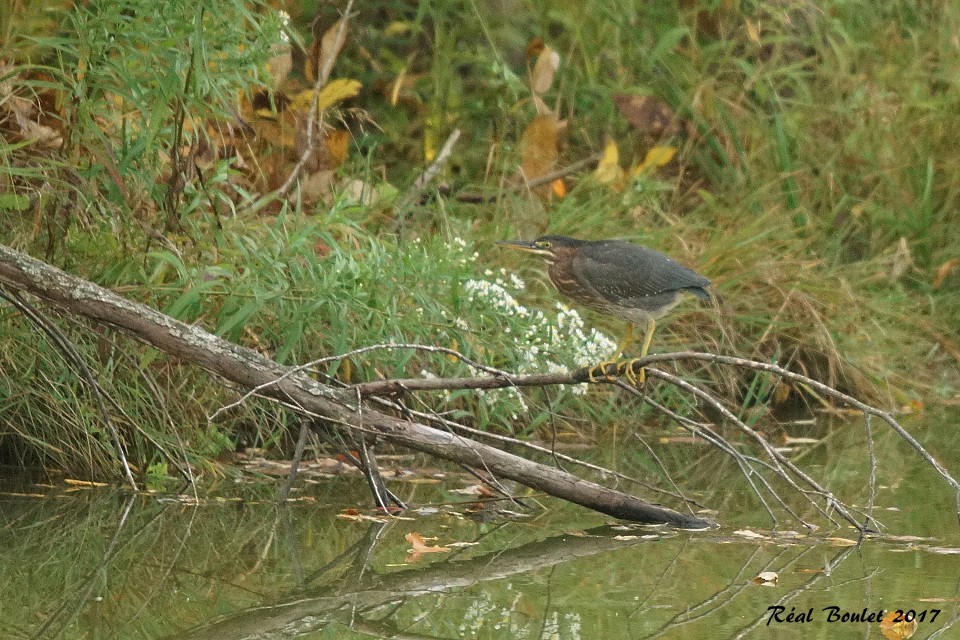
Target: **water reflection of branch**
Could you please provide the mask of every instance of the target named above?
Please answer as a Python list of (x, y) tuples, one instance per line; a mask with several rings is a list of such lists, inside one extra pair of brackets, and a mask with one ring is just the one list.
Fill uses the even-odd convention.
[(94, 588), (100, 581), (106, 568), (116, 556), (119, 551), (138, 536), (133, 536), (123, 544), (118, 544), (120, 534), (124, 527), (135, 500), (136, 496), (132, 494), (127, 497), (120, 519), (101, 559), (85, 578), (83, 586), (78, 589), (70, 591), (75, 595), (63, 601), (33, 636), (39, 638), (57, 638), (70, 626), (90, 602), (90, 596)]
[(366, 570), (353, 585), (298, 593), (287, 601), (248, 609), (171, 637), (180, 640), (222, 640), (264, 635), (294, 626), (299, 634), (323, 627), (338, 612), (349, 612), (350, 619), (355, 620), (356, 616), (409, 597), (443, 593), (550, 567), (583, 558), (650, 541), (641, 539), (617, 540), (604, 528), (604, 535), (562, 536), (527, 544), (504, 551), (497, 551), (464, 561), (445, 562), (379, 575)]
[[(754, 588), (750, 581), (753, 576), (745, 576), (751, 562), (762, 550), (762, 546), (757, 546), (738, 572), (730, 581), (728, 585), (707, 598), (679, 613), (671, 619), (655, 634), (649, 636), (649, 640), (661, 637), (669, 630), (704, 619), (714, 614), (733, 602), (736, 597), (748, 588)], [(783, 548), (761, 568), (761, 572), (770, 570), (781, 557), (789, 552), (788, 548)], [(802, 552), (793, 562), (812, 550), (811, 546)]]
[[(852, 553), (859, 548), (851, 546), (841, 549), (829, 562), (822, 572), (814, 575), (807, 583), (786, 593), (772, 605), (785, 606), (804, 593), (810, 590), (823, 578), (832, 576), (833, 571)], [(737, 635), (731, 637), (737, 640), (744, 638), (751, 631), (765, 623), (766, 617), (758, 616), (752, 623), (741, 629)], [(867, 579), (880, 569), (875, 569), (861, 579)], [(797, 559), (803, 556), (806, 552), (800, 555)], [(812, 551), (812, 547), (806, 551)], [(836, 584), (830, 587), (835, 588)]]

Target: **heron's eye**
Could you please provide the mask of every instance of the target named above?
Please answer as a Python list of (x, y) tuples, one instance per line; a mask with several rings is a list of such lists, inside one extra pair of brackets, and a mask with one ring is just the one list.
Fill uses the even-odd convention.
[(552, 244), (550, 241), (538, 241), (536, 244), (538, 248), (543, 249), (547, 249), (551, 248)]

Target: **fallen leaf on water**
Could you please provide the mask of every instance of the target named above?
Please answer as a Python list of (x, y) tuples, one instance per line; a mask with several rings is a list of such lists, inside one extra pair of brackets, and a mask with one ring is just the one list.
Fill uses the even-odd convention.
[(755, 584), (767, 586), (776, 586), (779, 580), (779, 575), (777, 572), (768, 571), (759, 573), (753, 580)]
[[(412, 547), (411, 552), (421, 553), (444, 552), (448, 552), (450, 548), (443, 546), (431, 546), (426, 544), (426, 539), (420, 534), (415, 532), (411, 532), (405, 535), (405, 540), (410, 543)], [(437, 538), (431, 538), (431, 540), (435, 540)]]
[(415, 562), (425, 553), (450, 552), (450, 548), (442, 546), (431, 546), (426, 544), (426, 539), (420, 534), (415, 532), (411, 532), (405, 535), (405, 540), (411, 544), (411, 549), (408, 549), (408, 562)]
[(929, 547), (925, 547), (925, 550), (935, 554), (946, 555), (960, 555), (960, 548), (952, 547), (937, 547), (931, 546)]
[(831, 545), (836, 546), (854, 546), (859, 543), (855, 540), (839, 537), (827, 537), (826, 539)]
[(89, 481), (66, 478), (63, 483), (73, 486), (78, 487), (94, 488), (101, 487), (105, 487), (110, 486), (106, 483)]
[[(887, 640), (905, 640), (913, 636), (917, 630), (918, 624), (916, 619), (909, 622), (902, 619), (902, 614), (895, 610), (888, 613), (879, 624), (880, 631)], [(897, 621), (898, 617), (901, 620)]]
[(736, 535), (747, 538), (754, 539), (764, 539), (767, 537), (763, 535), (750, 530), (738, 530), (733, 532), (735, 536)]

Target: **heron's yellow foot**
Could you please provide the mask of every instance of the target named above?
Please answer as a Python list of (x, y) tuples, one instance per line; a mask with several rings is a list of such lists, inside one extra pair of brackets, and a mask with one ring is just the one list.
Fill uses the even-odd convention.
[(606, 372), (606, 368), (611, 365), (618, 365), (618, 374), (620, 361), (616, 359), (604, 361), (591, 367), (588, 371), (588, 378), (590, 382), (605, 381), (614, 381), (617, 376), (615, 375), (608, 375)]
[(643, 367), (636, 369), (637, 364), (640, 362), (640, 358), (620, 361), (617, 368), (618, 374), (626, 378), (631, 385), (638, 387), (642, 387), (645, 383), (646, 378), (645, 371)]

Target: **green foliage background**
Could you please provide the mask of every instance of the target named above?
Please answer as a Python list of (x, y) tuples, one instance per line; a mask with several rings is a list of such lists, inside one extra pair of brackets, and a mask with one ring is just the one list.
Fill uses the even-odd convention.
[[(958, 123), (960, 7), (950, 2), (597, 2), (358, 2), (333, 77), (358, 78), (364, 90), (340, 115), (351, 127), (350, 155), (328, 200), (308, 206), (297, 194), (269, 206), (225, 159), (198, 173), (185, 164), (179, 150), (200, 144), (190, 122), (237, 122), (241, 98), (273, 85), (266, 66), (280, 39), (282, 20), (275, 7), (253, 2), (93, 2), (72, 6), (24, 0), (3, 5), (4, 92), (48, 104), (65, 141), (55, 150), (15, 138), (9, 112), (0, 127), (0, 231), (4, 242), (287, 363), (306, 362), (372, 344), (421, 343), (454, 348), (479, 361), (513, 370), (529, 365), (530, 319), (466, 294), (467, 281), (510, 282), (506, 268), (527, 284), (511, 292), (522, 307), (545, 312), (539, 321), (548, 361), (571, 367), (579, 348), (555, 320), (555, 296), (538, 263), (494, 249), (494, 240), (552, 231), (591, 238), (621, 236), (662, 249), (712, 278), (719, 303), (713, 309), (688, 306), (656, 340), (656, 349), (699, 348), (779, 362), (895, 407), (956, 399), (960, 271), (948, 267), (960, 254)], [(283, 452), (289, 417), (276, 408), (250, 402), (224, 422), (208, 424), (205, 416), (234, 396), (204, 374), (109, 332), (64, 318), (59, 324), (83, 353), (116, 403), (124, 440), (137, 467), (186, 458), (202, 470), (217, 470), (212, 460), (229, 449), (257, 445)], [(73, 369), (10, 306), (0, 307), (0, 450), (8, 462), (36, 463), (100, 476), (117, 472), (116, 453), (97, 408)], [(672, 164), (615, 192), (582, 172), (571, 176), (568, 196), (548, 202), (506, 187), (518, 170), (521, 135), (534, 114), (526, 79), (526, 45), (537, 35), (562, 55), (562, 64), (546, 100), (568, 121), (560, 165), (570, 164), (601, 150), (607, 137), (619, 141), (625, 163), (646, 151), (612, 102), (616, 93), (656, 96), (688, 122)], [(527, 435), (547, 426), (589, 437), (636, 416), (637, 408), (603, 391), (577, 396), (568, 390), (484, 397), (456, 394), (426, 400), (477, 427)], [(326, 364), (318, 373), (351, 381), (394, 376), (465, 374), (470, 370), (441, 356), (403, 349), (385, 349)], [(438, 183), (493, 198), (482, 206), (432, 193), (397, 224), (396, 201), (423, 168), (425, 140), (437, 147), (455, 126), (465, 132)], [(773, 384), (710, 370), (688, 370), (750, 411), (772, 403)], [(304, 7), (291, 7), (293, 43), (309, 43), (343, 8), (324, 4), (318, 19)], [(623, 327), (614, 320), (587, 315), (588, 324), (615, 336)], [(354, 197), (350, 180), (381, 196), (370, 203)], [(412, 79), (393, 105), (389, 88), (401, 75)], [(683, 413), (694, 410), (661, 390)], [(791, 398), (810, 400), (803, 389), (791, 389)]]

